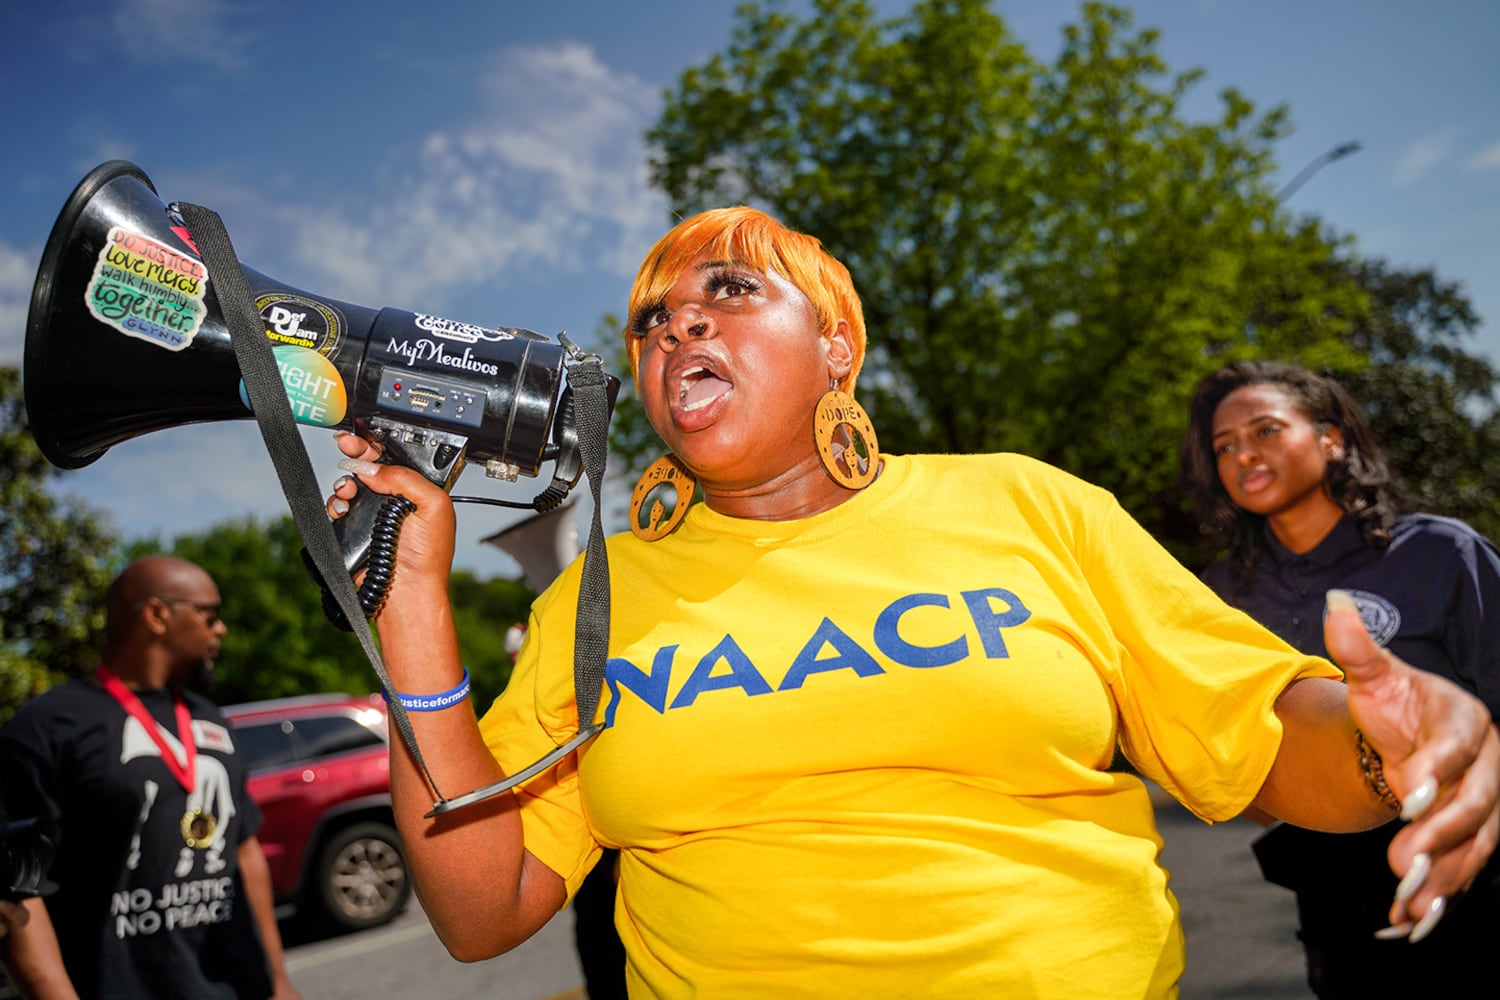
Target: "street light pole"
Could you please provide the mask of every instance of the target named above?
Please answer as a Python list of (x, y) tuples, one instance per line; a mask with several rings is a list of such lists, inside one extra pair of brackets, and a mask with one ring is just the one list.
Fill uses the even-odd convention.
[(1362, 147), (1358, 141), (1350, 141), (1336, 147), (1316, 158), (1305, 167), (1276, 194), (1276, 201), (1283, 202), (1298, 189), (1314, 174), (1326, 165), (1360, 150)]

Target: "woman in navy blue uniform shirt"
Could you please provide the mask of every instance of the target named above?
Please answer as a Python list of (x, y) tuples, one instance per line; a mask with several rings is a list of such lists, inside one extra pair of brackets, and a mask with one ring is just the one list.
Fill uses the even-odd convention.
[[(1238, 362), (1205, 377), (1194, 396), (1181, 453), (1183, 482), (1201, 522), (1228, 554), (1202, 577), (1227, 602), (1245, 611), (1300, 651), (1327, 656), (1322, 633), (1325, 591), (1334, 588), (1350, 591), (1373, 638), (1408, 662), (1464, 685), (1500, 717), (1500, 557), (1492, 543), (1458, 520), (1419, 513), (1399, 486), (1363, 413), (1337, 382), (1295, 366), (1271, 362)], [(1296, 891), (1310, 986), (1321, 997), (1494, 996), (1488, 953), (1500, 924), (1500, 867), (1493, 859), (1463, 898), (1451, 901), (1441, 924), (1420, 940), (1386, 940), (1376, 937), (1396, 883), (1385, 858), (1386, 847), (1401, 825), (1399, 820), (1363, 834), (1326, 834), (1277, 825), (1254, 845), (1265, 878)]]

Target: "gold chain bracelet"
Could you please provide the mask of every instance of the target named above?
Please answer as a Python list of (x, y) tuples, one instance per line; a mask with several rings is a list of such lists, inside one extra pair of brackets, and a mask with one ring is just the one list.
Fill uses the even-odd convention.
[(1383, 761), (1380, 755), (1370, 744), (1360, 729), (1356, 729), (1355, 734), (1357, 751), (1366, 782), (1373, 793), (1393, 812), (1399, 812), (1401, 807), (1399, 801), (1387, 784), (1383, 771)]

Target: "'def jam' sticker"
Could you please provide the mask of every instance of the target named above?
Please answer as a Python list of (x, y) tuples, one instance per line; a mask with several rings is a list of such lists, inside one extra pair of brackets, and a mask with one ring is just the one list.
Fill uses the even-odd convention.
[(286, 293), (274, 293), (258, 297), (254, 304), (263, 321), (266, 335), (273, 343), (303, 347), (329, 357), (335, 357), (342, 337), (343, 325), (339, 313), (326, 304), (310, 298)]
[[(347, 411), (347, 392), (337, 369), (327, 358), (310, 349), (288, 345), (277, 345), (272, 349), (296, 421), (307, 425), (331, 427), (342, 421)], [(239, 387), (239, 397), (246, 407), (251, 408), (247, 390), (242, 380)]]
[(175, 352), (188, 348), (197, 334), (208, 311), (203, 303), (208, 272), (199, 260), (143, 234), (113, 226), (100, 252), (85, 295), (90, 314), (125, 334)]

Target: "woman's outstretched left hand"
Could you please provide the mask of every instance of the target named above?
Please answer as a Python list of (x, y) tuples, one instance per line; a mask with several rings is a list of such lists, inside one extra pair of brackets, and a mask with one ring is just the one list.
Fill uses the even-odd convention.
[(1495, 848), (1500, 831), (1500, 740), (1485, 704), (1449, 680), (1411, 666), (1372, 642), (1352, 601), (1344, 593), (1330, 591), (1324, 639), (1332, 659), (1345, 671), (1350, 713), (1371, 746), (1381, 755), (1384, 779), (1400, 803), (1402, 817), (1411, 821), (1391, 842), (1387, 861), (1402, 880), (1390, 911), (1391, 927), (1381, 935), (1419, 940), (1435, 927), (1452, 899), (1467, 889)]

